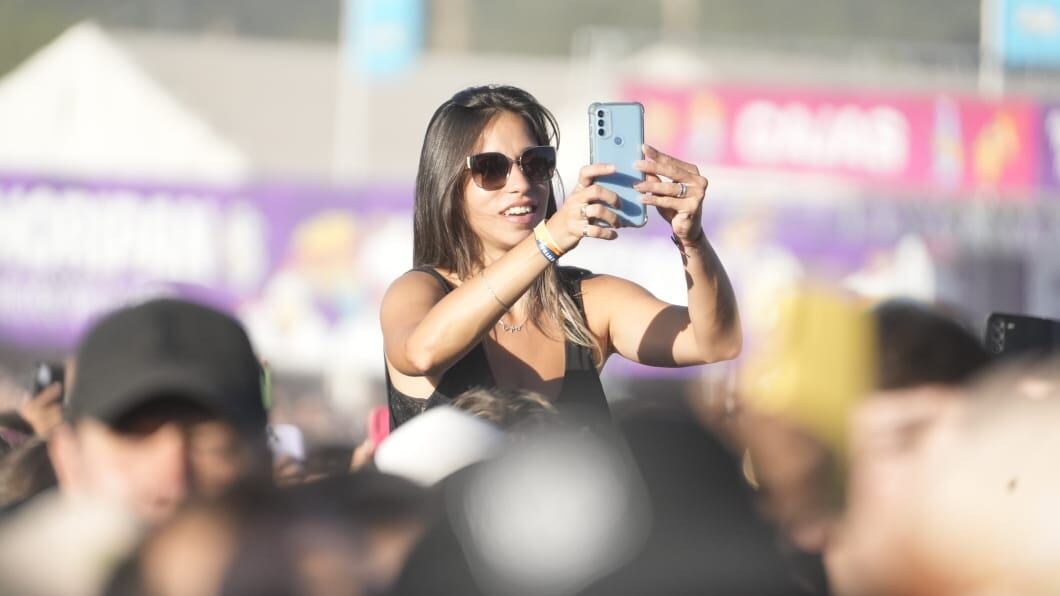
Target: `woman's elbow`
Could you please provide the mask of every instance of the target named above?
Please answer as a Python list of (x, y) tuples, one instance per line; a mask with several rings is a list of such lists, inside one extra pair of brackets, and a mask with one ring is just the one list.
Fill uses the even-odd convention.
[(406, 346), (405, 351), (405, 360), (408, 370), (402, 370), (401, 373), (413, 376), (435, 376), (439, 367), (437, 359), (435, 355), (435, 351), (428, 346), (418, 343), (409, 342)]
[(740, 356), (742, 352), (742, 341), (737, 340), (724, 348), (720, 355), (719, 360), (723, 361), (734, 360)]
[(742, 335), (720, 342), (715, 342), (705, 356), (704, 360), (708, 363), (712, 363), (733, 360), (739, 357), (742, 352), (743, 343)]

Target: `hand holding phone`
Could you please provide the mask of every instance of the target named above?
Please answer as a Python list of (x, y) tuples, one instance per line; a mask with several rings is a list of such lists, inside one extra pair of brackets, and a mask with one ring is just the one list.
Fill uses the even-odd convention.
[(35, 364), (32, 386), (32, 393), (29, 398), (19, 406), (18, 411), (22, 418), (28, 422), (38, 436), (44, 436), (62, 422), (62, 407), (65, 390), (65, 368), (62, 363), (46, 362), (39, 362)]
[(632, 186), (645, 180), (645, 174), (633, 166), (636, 161), (644, 159), (642, 148), (644, 141), (644, 129), (643, 125), (644, 107), (639, 103), (613, 103), (597, 102), (589, 105), (590, 159), (591, 164), (605, 163), (615, 165), (615, 173), (596, 178), (595, 182), (618, 195), (620, 202), (619, 207), (613, 210), (621, 220), (623, 226), (642, 227), (647, 223), (647, 211), (641, 199), (641, 193)]
[(37, 395), (50, 385), (57, 383), (61, 385), (65, 385), (65, 367), (62, 363), (56, 362), (37, 362), (34, 366), (34, 370), (32, 386), (32, 394)]

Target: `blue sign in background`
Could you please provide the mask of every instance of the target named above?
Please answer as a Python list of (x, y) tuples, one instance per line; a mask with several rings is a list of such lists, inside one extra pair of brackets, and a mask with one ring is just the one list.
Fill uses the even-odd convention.
[(343, 59), (348, 68), (359, 75), (369, 79), (384, 79), (399, 75), (413, 64), (421, 49), (423, 37), (423, 13), (422, 0), (346, 0), (343, 28)]
[(1013, 66), (1060, 66), (1060, 0), (995, 0), (996, 4), (995, 14), (1000, 52), (1005, 64)]

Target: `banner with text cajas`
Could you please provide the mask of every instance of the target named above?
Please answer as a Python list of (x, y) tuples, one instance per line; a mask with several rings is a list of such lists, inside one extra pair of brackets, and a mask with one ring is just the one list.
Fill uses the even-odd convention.
[(631, 82), (624, 87), (625, 98), (645, 104), (646, 137), (660, 148), (700, 164), (826, 176), (862, 184), (868, 192), (910, 191), (922, 195), (926, 192), (963, 197), (996, 194), (1004, 198), (1021, 198), (1032, 194), (1039, 188), (1041, 160), (1041, 134), (1039, 109), (1033, 102), (1017, 99), (989, 101), (973, 97), (937, 94), (899, 94), (845, 91), (732, 86), (671, 87)]

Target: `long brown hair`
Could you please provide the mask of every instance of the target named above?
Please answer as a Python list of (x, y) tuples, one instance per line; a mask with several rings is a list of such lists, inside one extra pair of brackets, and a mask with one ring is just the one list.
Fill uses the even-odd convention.
[[(472, 230), (467, 218), (464, 191), (469, 178), (464, 163), (488, 124), (501, 113), (508, 112), (522, 117), (538, 145), (559, 144), (559, 132), (556, 118), (530, 94), (515, 87), (490, 85), (469, 88), (459, 92), (439, 107), (429, 121), (422, 148), (416, 182), (414, 217), (414, 266), (429, 266), (449, 270), (465, 281), (483, 266), (481, 240)], [(563, 330), (566, 339), (591, 349), (598, 362), (600, 350), (583, 314), (563, 285), (554, 264), (550, 264), (528, 289), (528, 317), (539, 327), (545, 316)], [(556, 211), (555, 189), (550, 184), (545, 217), (551, 217)]]

